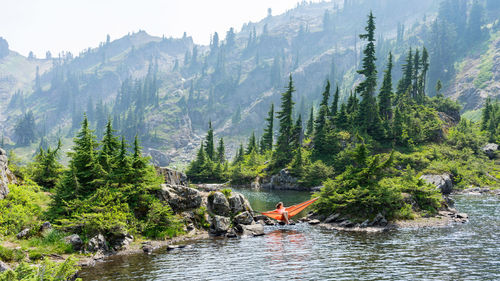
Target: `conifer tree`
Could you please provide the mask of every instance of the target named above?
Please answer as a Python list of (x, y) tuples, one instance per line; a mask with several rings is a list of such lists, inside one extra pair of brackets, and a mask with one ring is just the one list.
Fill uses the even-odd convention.
[(132, 158), (132, 173), (133, 171), (132, 177), (131, 177), (133, 181), (132, 183), (141, 183), (145, 181), (149, 175), (147, 170), (148, 166), (148, 160), (150, 160), (146, 157), (143, 157), (141, 152), (142, 148), (139, 143), (138, 135), (136, 135), (134, 139), (133, 153)]
[(365, 132), (376, 139), (381, 139), (383, 134), (381, 127), (379, 114), (377, 108), (376, 100), (374, 96), (376, 86), (377, 72), (375, 63), (376, 59), (375, 50), (375, 25), (373, 13), (371, 11), (368, 17), (366, 29), (367, 33), (358, 36), (362, 39), (366, 39), (368, 42), (363, 52), (364, 56), (363, 58), (362, 69), (357, 71), (360, 74), (364, 75), (365, 79), (356, 88), (356, 92), (360, 93), (362, 97), (362, 100), (360, 104), (359, 116), (360, 128), (362, 132)]
[(225, 147), (223, 138), (220, 138), (219, 141), (216, 154), (216, 159), (218, 163), (223, 163), (226, 161), (225, 156)]
[(39, 184), (39, 185), (48, 189), (54, 188), (59, 180), (60, 176), (63, 166), (57, 161), (59, 157), (59, 151), (61, 147), (61, 142), (59, 139), (57, 147), (53, 149), (49, 146), (45, 151), (43, 147), (40, 147), (39, 152), (35, 157), (33, 176), (33, 180)]
[(384, 72), (384, 76), (382, 86), (380, 90), (379, 99), (379, 110), (381, 119), (385, 121), (392, 119), (392, 95), (393, 97), (392, 88), (392, 70), (393, 66), (392, 57), (392, 53), (389, 53), (389, 56), (386, 70)]
[(292, 135), (292, 148), (295, 149), (296, 149), (302, 146), (303, 133), (302, 120), (301, 114), (300, 113), (293, 128)]
[(336, 89), (336, 91), (335, 91), (333, 100), (332, 105), (330, 111), (331, 116), (336, 116), (338, 112), (339, 94), (339, 87), (337, 84)]
[[(327, 80), (324, 92), (322, 94), (322, 100), (320, 104), (320, 107), (325, 106), (327, 107), (327, 110), (328, 110), (329, 99), (330, 95), (330, 86), (331, 88), (330, 82), (331, 81)], [(329, 112), (327, 111), (327, 115), (329, 115)]]
[(233, 165), (243, 162), (245, 153), (243, 146), (243, 144), (240, 144), (240, 146), (237, 152), (236, 153), (233, 163)]
[(264, 130), (264, 133), (262, 137), (262, 146), (263, 150), (272, 150), (273, 146), (273, 137), (274, 131), (273, 127), (274, 119), (274, 104), (271, 104), (271, 107), (268, 114), (268, 117), (266, 118), (267, 126)]
[(293, 175), (297, 177), (301, 177), (304, 171), (304, 165), (302, 155), (302, 147), (298, 147), (295, 153), (291, 166), (291, 171)]
[(106, 130), (104, 134), (103, 139), (101, 143), (101, 147), (98, 158), (100, 164), (107, 173), (111, 171), (114, 159), (119, 148), (120, 144), (117, 137), (114, 135), (115, 131), (112, 127), (111, 121), (109, 118), (106, 126)]
[(485, 104), (482, 111), (481, 126), (481, 130), (485, 131), (488, 129), (489, 125), (490, 118), (492, 111), (491, 99), (492, 98), (488, 97), (485, 102)]
[(273, 154), (274, 160), (274, 167), (279, 168), (285, 167), (289, 163), (291, 162), (293, 156), (291, 146), (291, 141), (293, 125), (292, 115), (293, 107), (292, 93), (295, 91), (293, 86), (293, 82), (291, 74), (290, 74), (288, 87), (284, 93), (282, 93), (281, 102), (281, 111), (277, 112), (277, 117), (279, 120), (280, 127), (279, 130), (279, 134), (276, 147), (276, 152), (277, 153)]
[(206, 138), (205, 145), (205, 152), (208, 158), (208, 159), (213, 160), (215, 159), (214, 148), (214, 138), (212, 124), (210, 120), (209, 122), (209, 126)]
[(127, 147), (128, 146), (124, 137), (122, 136), (118, 152), (114, 159), (115, 167), (112, 172), (110, 176), (111, 176), (113, 182), (118, 184), (118, 187), (120, 187), (131, 182), (130, 176), (131, 176), (132, 162), (128, 153)]
[(415, 54), (413, 58), (413, 66), (412, 85), (412, 90), (411, 95), (414, 100), (418, 100), (419, 99), (418, 94), (418, 81), (420, 74), (421, 61), (420, 60), (420, 53), (418, 47), (415, 51)]
[(314, 131), (314, 108), (312, 105), (311, 108), (308, 121), (307, 122), (306, 131), (306, 135), (307, 137), (311, 137)]
[(405, 61), (405, 63), (403, 66), (403, 77), (399, 81), (397, 87), (397, 99), (399, 100), (400, 97), (406, 93), (409, 88), (412, 84), (413, 70), (413, 55), (411, 47)]
[(345, 104), (342, 104), (340, 108), (340, 110), (336, 118), (336, 125), (338, 129), (343, 130), (348, 130), (349, 128), (349, 121), (348, 117), (347, 108)]
[(421, 104), (425, 101), (425, 95), (426, 97), (425, 91), (427, 75), (427, 73), (429, 69), (429, 55), (427, 50), (424, 46), (422, 53), (421, 64), (422, 69), (421, 73), (419, 77), (418, 88), (417, 93), (418, 91), (418, 95), (417, 102)]
[(252, 134), (249, 139), (247, 148), (246, 149), (245, 155), (249, 155), (253, 151), (257, 151), (257, 143), (256, 139), (255, 134), (253, 131)]

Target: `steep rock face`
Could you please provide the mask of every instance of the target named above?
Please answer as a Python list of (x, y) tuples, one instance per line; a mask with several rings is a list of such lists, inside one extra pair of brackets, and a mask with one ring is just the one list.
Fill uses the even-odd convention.
[(165, 183), (165, 184), (172, 185), (179, 185), (186, 186), (187, 184), (187, 177), (184, 173), (171, 169), (167, 167), (156, 167), (157, 173), (163, 177), (164, 177)]
[(453, 190), (453, 183), (451, 178), (449, 174), (443, 174), (439, 175), (422, 175), (420, 178), (429, 183), (434, 185), (440, 190), (442, 194), (450, 194)]
[(458, 72), (455, 79), (450, 83), (450, 87), (445, 94), (463, 104), (464, 110), (472, 110), (481, 108), (485, 100), (489, 95), (493, 100), (500, 95), (500, 35), (497, 35), (490, 44), (488, 50), (479, 56), (477, 55), (466, 59), (460, 64)]
[(175, 212), (179, 212), (199, 208), (202, 204), (203, 200), (201, 192), (195, 189), (186, 186), (178, 185), (162, 184), (160, 189), (158, 195), (160, 199), (167, 202), (172, 208)]
[(10, 183), (17, 184), (17, 180), (13, 173), (9, 170), (8, 165), (8, 160), (7, 156), (6, 151), (0, 148), (0, 200), (5, 198), (8, 194), (9, 193), (8, 184)]
[(309, 190), (311, 189), (300, 185), (297, 178), (293, 177), (287, 169), (282, 169), (278, 174), (274, 175), (269, 178), (263, 180), (262, 185), (261, 183), (262, 188), (268, 189), (289, 190)]

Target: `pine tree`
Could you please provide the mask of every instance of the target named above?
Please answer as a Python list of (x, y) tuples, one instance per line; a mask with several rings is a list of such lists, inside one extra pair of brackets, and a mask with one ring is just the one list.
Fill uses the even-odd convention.
[(243, 162), (245, 153), (243, 146), (243, 144), (240, 144), (240, 146), (236, 153), (233, 163), (233, 165)]
[(59, 155), (59, 151), (61, 147), (61, 142), (59, 139), (57, 148), (53, 149), (49, 146), (45, 151), (41, 146), (39, 152), (35, 157), (34, 167), (33, 174), (33, 180), (39, 184), (39, 185), (48, 189), (54, 188), (58, 182), (60, 178), (63, 167), (58, 161)]
[(216, 154), (216, 159), (218, 163), (223, 163), (226, 161), (225, 154), (225, 147), (223, 138), (220, 138), (219, 141)]
[(360, 104), (359, 116), (360, 128), (362, 132), (365, 132), (376, 139), (381, 139), (383, 135), (375, 97), (374, 97), (376, 85), (377, 73), (375, 62), (376, 61), (375, 50), (375, 37), (374, 39), (375, 25), (373, 13), (370, 12), (366, 28), (367, 33), (358, 36), (362, 39), (366, 39), (368, 42), (363, 52), (364, 56), (363, 58), (362, 69), (357, 71), (360, 74), (364, 75), (365, 79), (356, 88), (356, 92), (360, 93), (362, 97), (362, 100)]
[(347, 110), (347, 108), (345, 104), (342, 104), (339, 112), (335, 119), (336, 119), (336, 125), (339, 130), (348, 130), (349, 128), (349, 120)]
[(214, 137), (212, 125), (211, 121), (209, 121), (209, 126), (205, 142), (205, 151), (208, 158), (208, 159), (213, 160), (215, 159), (214, 148)]
[(113, 162), (112, 162), (115, 158), (119, 148), (120, 144), (117, 137), (114, 135), (115, 131), (112, 127), (111, 119), (108, 119), (106, 126), (106, 130), (104, 134), (103, 139), (101, 143), (101, 148), (99, 152), (99, 157), (98, 155), (99, 162), (102, 167), (107, 173), (111, 172)]
[(298, 147), (294, 156), (291, 166), (291, 171), (293, 175), (297, 177), (301, 177), (303, 175), (304, 171), (304, 166), (302, 154), (302, 147)]
[(392, 95), (393, 97), (392, 88), (392, 67), (393, 69), (392, 53), (389, 53), (389, 56), (386, 70), (384, 72), (384, 76), (382, 86), (380, 90), (379, 99), (379, 111), (381, 119), (385, 121), (392, 119)]
[(273, 146), (273, 139), (274, 131), (273, 127), (274, 121), (274, 104), (271, 104), (271, 107), (268, 113), (268, 117), (266, 118), (267, 126), (264, 130), (264, 133), (262, 137), (262, 146), (263, 150), (272, 150)]
[(303, 129), (302, 122), (301, 114), (299, 114), (298, 119), (297, 119), (292, 131), (292, 148), (295, 149), (296, 149), (302, 146), (303, 133)]
[(487, 130), (489, 126), (489, 122), (491, 118), (492, 112), (491, 98), (489, 97), (488, 97), (485, 102), (485, 104), (482, 111), (481, 126), (481, 130), (485, 131)]
[(255, 134), (253, 131), (252, 134), (249, 139), (247, 148), (246, 149), (245, 155), (248, 155), (254, 151), (257, 151), (257, 143), (256, 139)]
[(417, 92), (418, 94), (417, 102), (420, 104), (424, 103), (426, 94), (425, 93), (427, 73), (429, 69), (429, 56), (426, 48), (424, 47), (422, 52), (421, 65), (422, 69), (421, 73), (419, 77), (418, 86)]
[(128, 147), (127, 143), (124, 137), (122, 136), (118, 152), (114, 160), (115, 166), (110, 176), (113, 182), (118, 184), (118, 188), (125, 184), (132, 182), (130, 177), (132, 173), (132, 162), (128, 153), (127, 147)]
[(307, 137), (311, 137), (314, 132), (314, 108), (312, 105), (311, 108), (308, 121), (307, 122), (306, 131), (306, 135)]
[(336, 116), (338, 111), (339, 95), (339, 87), (337, 84), (336, 89), (336, 91), (335, 91), (333, 100), (330, 111), (331, 116)]
[[(324, 92), (322, 94), (322, 100), (319, 107), (326, 106), (327, 109), (328, 110), (329, 99), (330, 95), (330, 86), (331, 88), (330, 82), (331, 81), (327, 80)], [(327, 111), (327, 115), (329, 115), (329, 112)]]
[(134, 139), (133, 153), (132, 158), (132, 176), (131, 174), (132, 183), (136, 184), (137, 183), (141, 183), (146, 181), (149, 175), (147, 169), (148, 171), (148, 163), (149, 159), (147, 157), (143, 157), (141, 152), (142, 148), (139, 143), (138, 135), (136, 135)]
[(291, 141), (293, 125), (292, 115), (293, 107), (292, 93), (295, 91), (293, 86), (293, 82), (291, 74), (290, 74), (288, 87), (284, 93), (282, 93), (281, 102), (281, 111), (277, 112), (277, 117), (279, 120), (280, 127), (279, 130), (279, 134), (276, 147), (276, 152), (277, 153), (273, 154), (274, 160), (274, 167), (279, 168), (285, 167), (291, 161), (293, 156), (291, 146)]
[(399, 100), (400, 97), (406, 93), (409, 88), (412, 84), (413, 70), (413, 53), (411, 47), (410, 49), (406, 59), (405, 63), (403, 66), (403, 77), (399, 80), (397, 88), (397, 99)]

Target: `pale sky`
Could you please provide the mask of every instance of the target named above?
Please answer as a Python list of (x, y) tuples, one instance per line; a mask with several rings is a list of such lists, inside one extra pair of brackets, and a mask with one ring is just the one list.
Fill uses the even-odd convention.
[(112, 40), (122, 37), (128, 33), (143, 30), (154, 36), (181, 37), (185, 30), (189, 36), (193, 36), (195, 42), (199, 44), (208, 44), (211, 34), (217, 31), (222, 38), (231, 26), (239, 31), (243, 23), (250, 21), (255, 22), (267, 16), (267, 8), (272, 8), (272, 15), (280, 14), (296, 6), (298, 0), (134, 0), (2, 0), (0, 6), (0, 36), (8, 41), (10, 49), (26, 55), (32, 50), (38, 58), (44, 58), (46, 51), (50, 50), (53, 56), (57, 55), (60, 51), (70, 51), (77, 56), (81, 51), (89, 47), (97, 47), (99, 43), (106, 40), (106, 34), (110, 35)]

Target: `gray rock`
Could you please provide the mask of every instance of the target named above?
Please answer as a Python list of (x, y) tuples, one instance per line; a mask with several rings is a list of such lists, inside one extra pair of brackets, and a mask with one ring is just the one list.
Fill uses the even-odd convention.
[(143, 252), (147, 254), (151, 254), (153, 252), (154, 248), (151, 244), (143, 244), (142, 247)]
[(158, 197), (169, 204), (175, 212), (179, 212), (187, 210), (199, 208), (201, 205), (203, 200), (201, 192), (195, 189), (186, 186), (174, 185), (162, 184), (160, 189), (158, 193)]
[(341, 227), (348, 227), (346, 228), (355, 227), (353, 226), (357, 225), (349, 220), (345, 220), (339, 223), (340, 228)]
[(254, 221), (253, 217), (250, 212), (246, 211), (245, 211), (236, 216), (235, 216), (233, 220), (235, 224), (249, 225), (253, 223)]
[(210, 233), (216, 235), (222, 235), (226, 233), (230, 227), (230, 218), (216, 215), (212, 218), (209, 230)]
[(1, 148), (0, 149), (0, 155), (5, 155), (6, 157), (7, 154), (5, 150)]
[(308, 223), (312, 225), (315, 225), (320, 223), (320, 220), (316, 219), (312, 219), (314, 220), (309, 220)]
[(219, 192), (213, 192), (215, 193), (209, 195), (208, 200), (208, 210), (213, 213), (220, 216), (229, 216), (231, 213), (229, 203), (226, 197), (223, 193)]
[(24, 229), (16, 235), (17, 239), (20, 239), (27, 238), (28, 235), (31, 229), (30, 228), (26, 228)]
[(82, 247), (83, 246), (83, 242), (79, 235), (75, 234), (71, 234), (73, 235), (66, 236), (64, 239), (67, 243), (71, 244), (73, 248), (75, 251), (79, 251)]
[(260, 224), (254, 224), (252, 225), (241, 225), (241, 235), (244, 236), (261, 236), (265, 234), (264, 231), (264, 226)]
[(385, 218), (382, 214), (378, 213), (374, 219), (373, 219), (371, 223), (369, 223), (369, 226), (378, 226), (385, 220), (387, 222)]
[(496, 157), (496, 153), (498, 149), (498, 145), (494, 143), (488, 143), (482, 147), (481, 146), (481, 150), (491, 159), (493, 159)]
[(367, 218), (366, 220), (361, 223), (360, 226), (361, 228), (365, 228), (369, 226), (370, 222)]
[(231, 212), (234, 214), (241, 212), (248, 211), (252, 212), (253, 211), (249, 202), (241, 193), (233, 192), (232, 193), (228, 200)]
[(127, 234), (120, 237), (116, 237), (118, 238), (113, 239), (112, 243), (113, 247), (113, 249), (117, 251), (125, 249), (133, 242), (134, 238), (132, 235), (128, 234)]
[(187, 186), (188, 180), (186, 174), (183, 173), (169, 168), (167, 167), (155, 167), (158, 174), (164, 178), (164, 183), (173, 186), (181, 185), (183, 186)]
[(449, 174), (434, 175), (426, 174), (428, 175), (423, 175), (419, 178), (422, 179), (428, 183), (434, 185), (440, 190), (442, 194), (450, 194), (453, 190), (453, 184), (451, 178)]
[(339, 219), (340, 215), (340, 214), (337, 213), (335, 214), (330, 215), (328, 218), (326, 218), (324, 222), (326, 223), (330, 223), (335, 222)]
[(14, 174), (9, 170), (8, 165), (8, 159), (5, 151), (3, 149), (0, 153), (0, 200), (5, 198), (9, 193), (8, 183), (9, 184), (17, 184), (17, 180)]
[(0, 273), (6, 271), (11, 270), (11, 268), (5, 263), (0, 260)]
[(456, 217), (459, 218), (464, 219), (468, 219), (468, 215), (465, 213), (460, 213), (456, 214)]
[(154, 165), (157, 166), (165, 166), (170, 164), (171, 160), (170, 156), (166, 153), (160, 150), (155, 149), (151, 148), (147, 148), (147, 150), (145, 152), (146, 155), (151, 157), (151, 159)]
[(46, 230), (52, 229), (52, 227), (51, 223), (47, 221), (48, 222), (44, 222), (40, 227), (40, 231), (42, 232)]
[(305, 190), (309, 191), (310, 188), (302, 186), (298, 183), (298, 179), (292, 176), (290, 172), (286, 169), (282, 169), (278, 174), (274, 175), (269, 178), (263, 179), (261, 187), (267, 189), (290, 190)]
[(109, 248), (106, 240), (102, 234), (99, 234), (91, 238), (87, 244), (86, 249), (87, 251), (92, 253), (99, 252), (105, 252), (109, 251)]
[(236, 230), (233, 228), (227, 232), (225, 236), (228, 238), (235, 238), (237, 237)]

